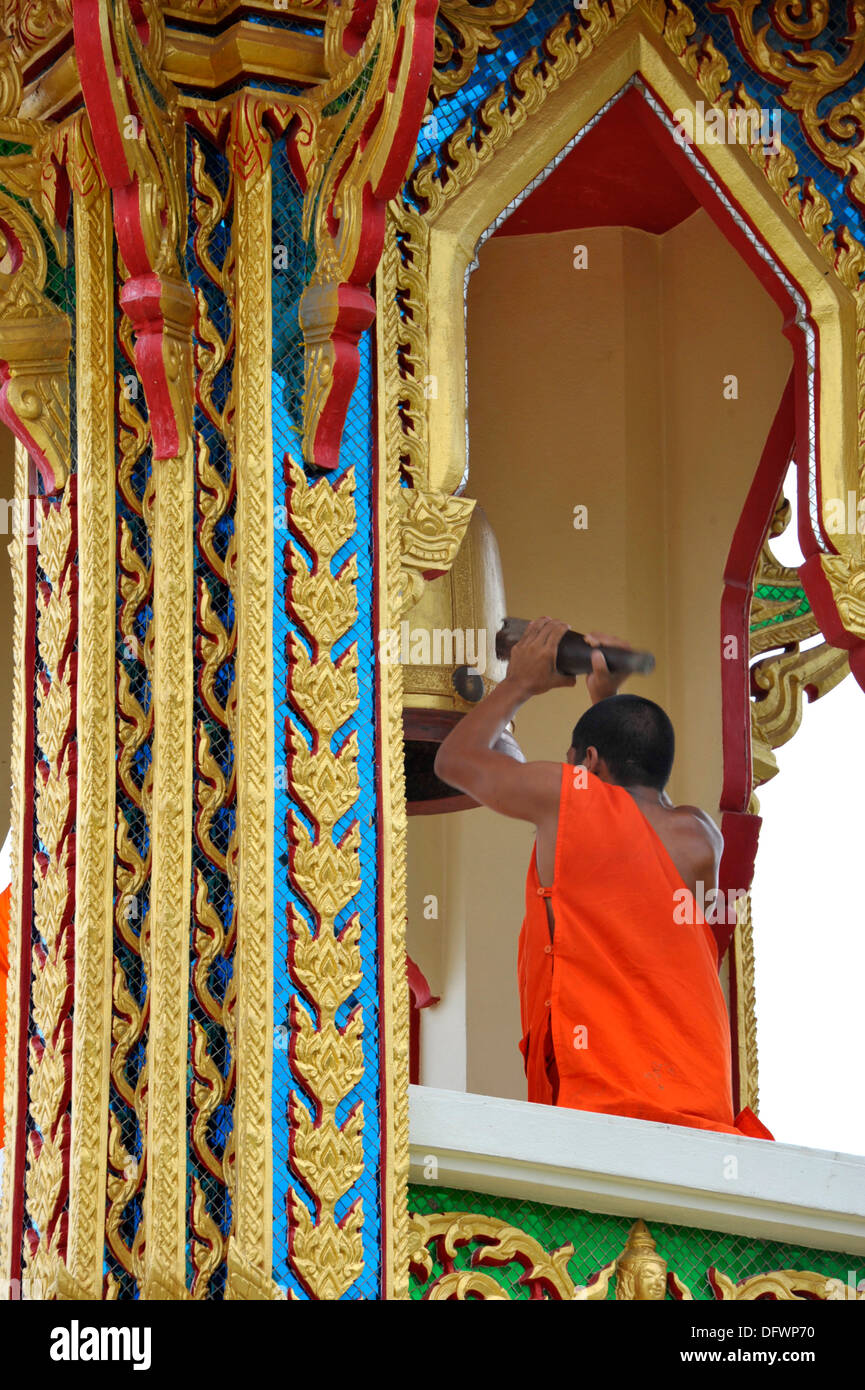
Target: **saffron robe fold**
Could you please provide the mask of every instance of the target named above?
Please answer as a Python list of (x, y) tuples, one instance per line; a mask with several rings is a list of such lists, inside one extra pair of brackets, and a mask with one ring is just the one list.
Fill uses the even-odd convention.
[[(626, 789), (605, 783), (591, 773), (563, 763), (553, 885), (541, 888), (534, 849), (526, 883), (526, 911), (519, 940), (518, 973), (523, 1035), (520, 1046), (525, 1062), (529, 1101), (767, 1139), (774, 1138), (748, 1108), (733, 1117), (730, 1024), (719, 977), (715, 937), (659, 837)], [(543, 897), (550, 897), (556, 930), (552, 939)], [(683, 889), (694, 909), (682, 914)]]

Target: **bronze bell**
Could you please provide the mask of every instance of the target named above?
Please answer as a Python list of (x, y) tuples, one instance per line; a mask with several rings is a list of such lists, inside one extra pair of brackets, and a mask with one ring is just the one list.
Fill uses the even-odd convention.
[[(478, 803), (440, 781), (432, 770), (437, 748), (454, 725), (505, 676), (507, 666), (495, 656), (495, 635), (505, 617), (506, 607), (500, 556), (494, 533), (481, 507), (476, 505), (464, 539), (448, 573), (426, 584), (421, 598), (400, 625), (400, 658), (403, 665), (403, 716), (407, 814), (425, 814), (470, 808)], [(512, 754), (518, 749), (506, 736), (503, 743)]]

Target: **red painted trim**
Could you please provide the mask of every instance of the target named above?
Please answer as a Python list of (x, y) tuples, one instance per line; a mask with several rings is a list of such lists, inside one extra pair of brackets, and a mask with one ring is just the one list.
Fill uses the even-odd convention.
[(415, 1007), (418, 1011), (440, 1002), (440, 996), (433, 996), (429, 983), (420, 968), (412, 958), (407, 953), (407, 980), (410, 993)]
[[(360, 335), (372, 321), (374, 302), (367, 288), (382, 255), (387, 203), (399, 193), (414, 154), (428, 94), (434, 59), (437, 0), (415, 0), (401, 8), (397, 21), (396, 44), (388, 76), (388, 89), (367, 115), (360, 136), (344, 149), (323, 212), (330, 234), (336, 235), (340, 220), (335, 211), (343, 181), (360, 152), (366, 148), (383, 120), (389, 141), (374, 182), (369, 179), (362, 188), (359, 232), (353, 258), (340, 267), (337, 322), (326, 332), (326, 325), (304, 324), (303, 300), (300, 313), (307, 357), (325, 341), (330, 340), (334, 355), (330, 384), (309, 444), (310, 462), (326, 471), (337, 468), (349, 401), (357, 381), (359, 365), (357, 347)], [(343, 42), (347, 52), (358, 53), (375, 15), (374, 0), (353, 0)], [(291, 126), (286, 146), (289, 164), (301, 185), (305, 188), (304, 153), (307, 159), (312, 133), (309, 121), (302, 118)], [(398, 101), (399, 119), (395, 121), (388, 105)]]
[(117, 82), (116, 70), (117, 60), (110, 34), (105, 32), (103, 25), (108, 23), (103, 0), (73, 0), (73, 26), (74, 48), (84, 101), (90, 116), (100, 164), (107, 181), (112, 188), (121, 187), (131, 182), (132, 174), (126, 156), (126, 146), (123, 133), (115, 121), (115, 99), (112, 84)]
[[(7, 1154), (6, 1181), (10, 1180), (13, 1170), (18, 1181), (11, 1195), (11, 1230), (10, 1279), (20, 1281), (22, 1270), (24, 1201), (24, 1168), (26, 1157), (26, 1123), (28, 1110), (27, 1079), (28, 1032), (32, 954), (31, 946), (34, 886), (32, 868), (35, 802), (33, 781), (31, 780), (25, 805), (19, 852), (21, 890), (21, 950), (18, 964), (19, 1010), (19, 1044), (17, 1064), (18, 1112), (14, 1141), (10, 1136), (8, 1144), (14, 1143), (14, 1163), (11, 1154)], [(25, 669), (35, 683), (36, 545), (28, 545), (24, 597), (25, 635)], [(35, 770), (35, 694), (34, 703), (25, 724), (24, 767)], [(29, 466), (28, 495), (33, 498), (36, 492), (35, 467), (31, 459)]]
[[(724, 571), (720, 619), (722, 716), (724, 776), (720, 805), (721, 811), (746, 812), (751, 791), (750, 636), (750, 608), (754, 579), (761, 548), (768, 532), (778, 495), (791, 459), (796, 437), (794, 373), (790, 374), (778, 406), (731, 543)], [(735, 638), (737, 654), (736, 659), (724, 658), (724, 645)]]
[[(142, 189), (127, 154), (130, 137), (123, 128), (128, 120), (136, 122), (135, 130), (144, 137), (148, 123), (140, 110), (120, 69), (114, 46), (112, 13), (102, 0), (74, 0), (73, 13), (75, 48), (85, 105), (90, 119), (96, 153), (113, 195), (113, 218), (118, 245), (129, 276), (121, 292), (121, 304), (133, 325), (135, 361), (142, 383), (151, 424), (154, 460), (173, 458), (180, 453), (182, 430), (168, 380), (175, 371), (176, 343), (166, 342), (166, 317), (170, 317), (172, 337), (191, 329), (195, 301), (179, 265), (165, 275), (154, 266), (156, 250), (146, 229), (150, 211), (147, 205), (148, 189)], [(149, 36), (147, 24), (135, 1), (131, 13), (143, 44)]]
[[(312, 447), (313, 459), (317, 467), (333, 471), (339, 466), (341, 440), (348, 408), (358, 380), (360, 364), (359, 341), (364, 331), (371, 326), (375, 317), (375, 302), (366, 286), (343, 284), (338, 288), (338, 310), (336, 320), (330, 334), (334, 355), (331, 388), (319, 419)], [(301, 317), (303, 313), (303, 305), (301, 301)]]

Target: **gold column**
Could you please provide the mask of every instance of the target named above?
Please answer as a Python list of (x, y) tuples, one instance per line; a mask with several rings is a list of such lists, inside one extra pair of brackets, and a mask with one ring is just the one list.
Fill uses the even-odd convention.
[(178, 336), (177, 413), (181, 450), (174, 458), (153, 461), (153, 487), (149, 495), (154, 578), (152, 864), (150, 913), (144, 927), (148, 938), (142, 949), (150, 987), (147, 1126), (148, 1178), (144, 1202), (145, 1240), (142, 1297), (146, 1299), (186, 1299), (187, 1103), (189, 968), (193, 802), (193, 631), (194, 569), (193, 560), (194, 470), (191, 357), (189, 343)]
[(149, 1085), (147, 1123), (148, 1177), (144, 1206), (145, 1250), (142, 1296), (146, 1299), (185, 1298), (187, 1146), (186, 1127), (193, 767), (192, 742), (193, 669), (192, 632), (193, 600), (193, 444), (188, 427), (182, 434), (183, 451), (172, 459), (154, 460), (153, 519), (154, 596), (153, 747), (153, 852), (148, 941), (144, 951), (150, 984), (151, 1018), (148, 1045)]
[[(385, 1136), (385, 1155), (382, 1179), (382, 1224), (383, 1298), (408, 1299), (409, 1253), (408, 1181), (409, 1163), (409, 1010), (405, 944), (407, 845), (402, 711), (403, 673), (400, 663), (378, 661), (381, 767), (381, 784), (386, 800), (381, 812), (385, 831), (381, 838), (382, 983), (381, 1018), (384, 1063), (382, 1124)], [(395, 411), (392, 416), (385, 406), (378, 412), (378, 466), (376, 516), (379, 564), (378, 583), (381, 627), (396, 627), (402, 615), (405, 583), (402, 570), (402, 503), (400, 483), (399, 440), (392, 437), (394, 427), (402, 435)], [(394, 338), (396, 302), (381, 291), (390, 264), (379, 271), (377, 301), (382, 306), (377, 317), (377, 401), (387, 403), (385, 376), (388, 349)], [(398, 253), (393, 235), (385, 243), (385, 262), (396, 261)]]
[(67, 1265), (76, 1297), (99, 1299), (102, 1295), (112, 988), (114, 827), (115, 817), (115, 508), (112, 227), (110, 197), (100, 173), (86, 116), (78, 117), (70, 144), (70, 173), (73, 180), (77, 301), (77, 361), (79, 556), (78, 739), (76, 862), (76, 943), (69, 1238)]
[(237, 472), (236, 535), (237, 558), (236, 759), (238, 828), (236, 986), (236, 1088), (234, 1126), (237, 1137), (233, 1198), (233, 1230), (228, 1253), (228, 1298), (278, 1297), (272, 1281), (272, 1150), (271, 1095), (273, 1032), (273, 966), (272, 961), (274, 800), (273, 645), (272, 608), (274, 586), (271, 387), (272, 334), (271, 261), (271, 139), (262, 126), (265, 103), (244, 94), (233, 108), (228, 151), (235, 179), (233, 242), (236, 256), (235, 463)]
[[(20, 960), (23, 947), (21, 913), (23, 876), (32, 874), (32, 847), (24, 844), (24, 830), (28, 803), (32, 795), (34, 769), (27, 762), (26, 721), (32, 718), (32, 699), (29, 692), (29, 669), (27, 661), (26, 624), (28, 548), (21, 528), (13, 533), (8, 549), (13, 583), (14, 610), (13, 621), (13, 670), (11, 828), (11, 883), (8, 957), (6, 1054), (5, 1059), (5, 1154), (0, 1207), (0, 1279), (9, 1280), (14, 1262), (12, 1234), (12, 1193), (20, 1187), (23, 1177), (16, 1167), (16, 1146), (13, 1141), (17, 1131), (21, 1101), (18, 1085), (18, 1060), (21, 1046), (20, 1025)], [(28, 506), (29, 457), (23, 445), (16, 440), (14, 495), (17, 509)]]

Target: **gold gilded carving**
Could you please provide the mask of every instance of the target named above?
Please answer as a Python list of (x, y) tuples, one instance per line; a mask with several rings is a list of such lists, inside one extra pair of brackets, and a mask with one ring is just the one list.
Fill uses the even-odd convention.
[(657, 1253), (655, 1242), (643, 1220), (637, 1220), (632, 1227), (625, 1248), (616, 1261), (616, 1299), (627, 1301), (659, 1301), (665, 1298), (667, 1267), (666, 1261)]
[(37, 51), (55, 41), (70, 26), (72, 14), (72, 0), (6, 0), (0, 25), (7, 36), (11, 55), (19, 66)]
[(427, 465), (429, 376), (428, 371), (428, 277), (429, 231), (425, 219), (410, 205), (397, 198), (388, 205), (385, 244), (379, 270), (379, 320), (384, 326), (384, 340), (388, 346), (385, 370), (381, 383), (385, 396), (385, 444), (391, 456), (398, 461), (400, 477), (415, 487), (423, 488)]
[[(575, 1252), (570, 1242), (548, 1253), (534, 1237), (498, 1218), (470, 1212), (451, 1212), (411, 1216), (411, 1267), (415, 1282), (425, 1287), (423, 1300), (508, 1300), (513, 1297), (506, 1286), (483, 1272), (483, 1267), (522, 1265), (518, 1285), (529, 1290), (528, 1297), (550, 1301), (606, 1301), (614, 1279), (616, 1301), (662, 1301), (668, 1296), (679, 1301), (694, 1301), (693, 1292), (657, 1251), (655, 1241), (643, 1219), (633, 1222), (624, 1248), (617, 1257), (592, 1273), (585, 1284), (576, 1285), (567, 1267)], [(713, 1266), (707, 1268), (705, 1277), (716, 1301), (751, 1301), (762, 1298), (826, 1300), (865, 1299), (865, 1290), (858, 1292), (838, 1279), (809, 1271), (778, 1270), (752, 1276), (737, 1283)], [(468, 1271), (456, 1264), (460, 1249), (472, 1245), (479, 1247), (471, 1251)]]
[(428, 493), (413, 489), (400, 488), (398, 494), (401, 517), (400, 535), (404, 589), (401, 613), (407, 612), (420, 598), (425, 580), (447, 572), (451, 567), (465, 535), (475, 506), (475, 499), (452, 496), (441, 492)]
[(467, 1297), (505, 1299), (509, 1297), (506, 1288), (491, 1277), (473, 1271), (466, 1273), (455, 1268), (455, 1257), (461, 1247), (477, 1242), (480, 1248), (472, 1252), (472, 1267), (500, 1266), (515, 1262), (525, 1268), (518, 1283), (529, 1286), (535, 1295), (559, 1300), (569, 1300), (575, 1297), (575, 1286), (567, 1267), (575, 1249), (569, 1242), (549, 1253), (530, 1235), (500, 1219), (472, 1213), (451, 1213), (412, 1216), (412, 1268), (416, 1278), (424, 1282), (432, 1279), (435, 1263), (441, 1265), (442, 1271), (424, 1295), (424, 1299), (463, 1299)]
[[(127, 1061), (139, 1048), (148, 1026), (150, 999), (148, 987), (142, 1008), (133, 998), (118, 948), (123, 944), (149, 973), (149, 918), (140, 911), (152, 865), (152, 844), (141, 854), (123, 810), (118, 806), (116, 820), (115, 956), (114, 960), (111, 1080), (115, 1092), (133, 1112), (141, 1138), (141, 1154), (136, 1158), (122, 1141), (121, 1128), (113, 1111), (109, 1116), (107, 1244), (120, 1266), (141, 1282), (145, 1224), (141, 1220), (131, 1245), (124, 1230), (128, 1204), (144, 1190), (147, 1162), (147, 1062), (140, 1067), (134, 1087), (127, 1079)], [(117, 661), (117, 788), (130, 803), (133, 815), (152, 826), (152, 759), (146, 758), (143, 776), (137, 771), (140, 755), (153, 733), (153, 705), (145, 711), (134, 692), (129, 667), (144, 676), (153, 670), (153, 625), (149, 623), (144, 644), (135, 635), (143, 608), (152, 600), (153, 571), (138, 552), (127, 519), (121, 516), (118, 529), (119, 588), (121, 600), (118, 619), (125, 660)], [(125, 502), (145, 531), (152, 512), (152, 474), (143, 499), (136, 493), (132, 474), (150, 439), (149, 427), (125, 390), (119, 394), (119, 465), (116, 482)], [(133, 376), (130, 327), (126, 319), (121, 320), (121, 336)]]
[[(193, 296), (183, 270), (187, 228), (185, 136), (176, 91), (164, 74), (164, 19), (156, 0), (146, 0), (139, 15), (126, 0), (118, 0), (106, 13), (98, 47), (80, 49), (79, 59), (85, 102), (105, 118), (105, 130), (95, 125), (95, 141), (114, 191), (115, 224), (124, 283), (119, 300), (134, 329), (136, 361), (148, 406), (155, 459), (162, 461), (185, 455), (191, 467), (190, 436), (192, 421), (192, 346)], [(76, 24), (87, 22), (76, 9)]]
[(154, 462), (153, 541), (154, 603), (153, 692), (153, 837), (149, 944), (150, 1020), (148, 1043), (148, 1179), (146, 1195), (142, 1297), (161, 1298), (171, 1289), (181, 1297), (185, 1278), (186, 1218), (186, 1085), (187, 1067), (193, 757), (192, 748), (193, 463), (191, 439), (185, 451), (174, 458)]
[[(801, 583), (796, 569), (781, 564), (772, 553), (770, 540), (783, 533), (790, 520), (790, 505), (782, 495), (778, 501), (767, 539), (762, 548), (755, 576), (751, 615), (750, 656), (782, 648), (751, 665), (752, 687), (764, 693), (751, 700), (752, 748), (755, 785), (760, 786), (779, 771), (773, 751), (791, 739), (801, 723), (804, 694), (815, 700), (835, 687), (849, 672), (848, 653), (825, 642), (801, 650), (800, 643), (819, 632), (813, 612), (797, 613), (802, 601)], [(781, 596), (775, 599), (757, 594), (759, 587), (779, 589)], [(829, 562), (841, 557), (824, 557)]]
[[(226, 900), (237, 903), (236, 859), (237, 825), (226, 854), (213, 841), (214, 822), (235, 802), (236, 765), (232, 760), (226, 773), (213, 751), (212, 729), (224, 747), (235, 748), (234, 681), (224, 706), (216, 689), (220, 671), (235, 658), (237, 622), (226, 628), (213, 601), (210, 581), (199, 577), (197, 599), (198, 687), (208, 718), (198, 720), (195, 737), (196, 777), (195, 834), (199, 849), (216, 871), (205, 874), (195, 865), (193, 958), (191, 969), (193, 996), (207, 1023), (192, 1016), (191, 1140), (194, 1157), (220, 1186), (229, 1186), (233, 1168), (211, 1145), (211, 1120), (231, 1095), (235, 1082), (235, 1044), (232, 1009), (234, 990), (219, 1002), (210, 991), (211, 968), (218, 957), (230, 958), (235, 939), (234, 912), (225, 929), (211, 897), (211, 883), (216, 891), (231, 888)], [(222, 408), (213, 399), (214, 379), (234, 353), (234, 256), (231, 248), (218, 268), (209, 250), (214, 229), (227, 218), (232, 196), (231, 182), (223, 195), (207, 172), (203, 146), (196, 137), (192, 141), (193, 245), (197, 261), (227, 303), (232, 320), (224, 342), (212, 319), (202, 287), (196, 289), (196, 334), (197, 398), (205, 415), (226, 441), (229, 456), (233, 439), (234, 394), (231, 389)], [(233, 460), (226, 478), (213, 466), (204, 436), (196, 436), (196, 472), (198, 495), (197, 541), (200, 553), (222, 594), (234, 592), (235, 536), (224, 551), (216, 533), (233, 500), (236, 480)], [(219, 1226), (227, 1196), (194, 1175), (191, 1212), (193, 1277), (191, 1291), (194, 1298), (207, 1298), (212, 1277), (224, 1260), (227, 1240)], [(217, 1048), (227, 1053), (221, 1066), (212, 1054)], [(208, 1030), (214, 1023), (219, 1029), (212, 1040)]]
[[(427, 462), (429, 378), (425, 367), (427, 348), (426, 260), (428, 252), (428, 234), (423, 217), (399, 199), (390, 203), (385, 249), (379, 273), (385, 368), (380, 376), (383, 451), (395, 491), (395, 504), (400, 520), (401, 579), (398, 603), (388, 609), (393, 620), (403, 616), (419, 601), (426, 580), (449, 570), (465, 535), (475, 501), (425, 489)], [(400, 487), (400, 479), (410, 481), (410, 488)]]
[[(20, 1034), (20, 964), (26, 941), (29, 950), (30, 923), (22, 923), (22, 878), (33, 873), (33, 848), (25, 838), (26, 809), (32, 794), (34, 775), (32, 766), (27, 760), (26, 720), (33, 718), (26, 644), (28, 594), (27, 571), (27, 549), (24, 531), (14, 529), (8, 549), (13, 589), (12, 664), (12, 776), (10, 826), (11, 832), (11, 880), (8, 951), (7, 1019), (4, 1090), (5, 1102), (5, 1165), (0, 1194), (0, 1279), (10, 1279), (17, 1254), (13, 1247), (12, 1192), (19, 1190), (23, 1179), (17, 1165), (18, 1145), (11, 1140), (19, 1128), (19, 1117), (26, 1106), (26, 1093), (19, 1095), (19, 1059), (22, 1041)], [(17, 505), (24, 506), (28, 497), (28, 458), (20, 441), (15, 446), (14, 495)]]
[(821, 560), (822, 569), (831, 587), (839, 616), (846, 630), (865, 640), (865, 567), (848, 556), (822, 555)]
[[(128, 346), (131, 328), (137, 335), (135, 352), (139, 381), (148, 403), (154, 458), (144, 512), (152, 548), (153, 594), (152, 648), (148, 653), (152, 693), (152, 780), (138, 794), (151, 801), (150, 911), (141, 928), (140, 951), (148, 986), (147, 1078), (139, 1093), (146, 1103), (147, 1175), (142, 1221), (132, 1258), (142, 1298), (185, 1297), (186, 1233), (186, 1114), (193, 764), (192, 715), (193, 510), (194, 456), (192, 433), (192, 296), (181, 270), (187, 230), (184, 141), (173, 91), (162, 74), (164, 31), (160, 9), (146, 4), (147, 47), (143, 43), (127, 0), (112, 9), (100, 52), (94, 49), (82, 70), (89, 101), (94, 102), (108, 67), (115, 66), (123, 81), (109, 82), (113, 122), (122, 130), (134, 119), (139, 138), (124, 141), (129, 182), (112, 150), (115, 217), (123, 282), (119, 300), (129, 318), (119, 326), (121, 341)], [(108, 1200), (124, 1201), (143, 1170), (109, 1135), (112, 1173)], [(126, 559), (131, 565), (128, 588), (134, 590), (143, 576), (126, 543)], [(141, 727), (127, 690), (128, 735)], [(118, 978), (114, 995), (121, 1004), (132, 991)], [(136, 412), (128, 404), (120, 410), (133, 419)], [(121, 731), (121, 765), (127, 748)]]
[[(382, 734), (381, 745), (382, 815), (388, 831), (381, 838), (382, 938), (391, 948), (383, 953), (381, 1016), (385, 1056), (390, 1058), (390, 1072), (381, 1121), (386, 1137), (386, 1153), (383, 1161), (382, 1246), (389, 1253), (382, 1296), (386, 1298), (408, 1299), (409, 1250), (412, 1237), (408, 1214), (409, 1131), (409, 1002), (406, 971), (405, 934), (406, 908), (406, 816), (402, 714), (403, 670), (399, 663), (377, 663)], [(384, 527), (378, 574), (380, 611), (393, 619), (404, 610), (405, 590), (401, 559), (400, 457), (390, 438), (390, 406), (378, 410), (379, 436), (378, 504)], [(382, 335), (390, 332), (379, 318), (378, 387), (380, 401), (386, 400), (385, 376), (394, 361), (381, 351)]]
[(745, 897), (736, 899), (737, 927), (734, 942), (733, 966), (736, 976), (736, 996), (737, 1018), (736, 1036), (738, 1049), (739, 1107), (750, 1107), (755, 1114), (759, 1114), (759, 1083), (754, 938), (750, 891)]
[(0, 118), (16, 117), (21, 104), (22, 88), (20, 66), (16, 58), (12, 41), (8, 38), (3, 38), (0, 42)]
[[(332, 735), (358, 707), (357, 650), (353, 644), (336, 664), (329, 653), (357, 619), (354, 559), (332, 574), (331, 559), (355, 530), (354, 481), (350, 470), (333, 485), (325, 477), (312, 485), (294, 462), (288, 466), (291, 526), (312, 558), (311, 570), (297, 545), (291, 544), (290, 610), (312, 645), (312, 657), (295, 637), (290, 654), (291, 700), (314, 734), (308, 751), (296, 731), (291, 738), (291, 788), (315, 828), (311, 836), (298, 816), (291, 815), (291, 878), (312, 913), (312, 924), (293, 906), (289, 915), (291, 972), (312, 1012), (294, 1000), (291, 1016), (295, 1070), (314, 1106), (312, 1120), (298, 1092), (290, 1093), (291, 1135), (290, 1170), (315, 1200), (315, 1219), (293, 1186), (288, 1195), (291, 1264), (312, 1298), (339, 1299), (363, 1271), (363, 1203), (359, 1197), (339, 1222), (334, 1208), (363, 1172), (363, 1105), (357, 1103), (340, 1125), (336, 1109), (363, 1076), (362, 1011), (358, 1006), (341, 1029), (335, 1014), (362, 979), (357, 913), (337, 934), (334, 922), (360, 889), (359, 830), (355, 822), (337, 843), (333, 837), (334, 824), (351, 808), (359, 794), (355, 739), (344, 740), (335, 755), (330, 746)], [(322, 702), (330, 691), (334, 703)]]
[(829, 167), (848, 177), (848, 193), (865, 207), (865, 96), (860, 88), (850, 97), (832, 103), (830, 99), (858, 77), (865, 63), (865, 15), (859, 5), (847, 6), (848, 32), (832, 40), (844, 54), (837, 62), (829, 49), (815, 42), (824, 34), (833, 16), (833, 7), (825, 0), (805, 6), (787, 1), (769, 7), (770, 23), (754, 28), (760, 0), (719, 0), (715, 8), (727, 13), (739, 44), (753, 67), (780, 89), (778, 98), (787, 109), (797, 114), (808, 142)]
[(36, 1029), (28, 1048), (30, 1113), (34, 1126), (28, 1140), (25, 1203), (32, 1226), (25, 1241), (25, 1277), (51, 1290), (66, 1252), (68, 1172), (65, 1155), (70, 1141), (68, 1108), (71, 1077), (73, 962), (73, 888), (74, 863), (72, 779), (74, 775), (74, 725), (71, 652), (75, 635), (75, 547), (72, 502), (68, 486), (55, 504), (41, 501), (37, 564), (45, 577), (37, 592), (37, 644), (41, 666), (36, 708), (36, 742), (41, 755), (37, 770), (35, 805), (36, 833), (42, 847), (34, 865), (34, 928), (37, 939), (32, 949), (32, 1018)]
[(761, 733), (771, 748), (775, 749), (790, 740), (801, 722), (803, 694), (807, 691), (811, 699), (820, 697), (839, 684), (849, 672), (849, 655), (825, 642), (802, 651), (798, 650), (760, 661), (751, 669), (755, 687), (767, 693), (752, 704), (753, 717), (759, 725)]
[(265, 105), (245, 96), (233, 108), (228, 149), (234, 180), (236, 369), (234, 435), (237, 485), (235, 576), (237, 640), (236, 676), (229, 715), (234, 725), (237, 789), (237, 829), (228, 872), (236, 879), (236, 954), (232, 985), (226, 999), (225, 1027), (236, 1053), (235, 1132), (247, 1141), (229, 1152), (226, 1175), (233, 1201), (233, 1230), (228, 1249), (227, 1298), (261, 1297), (259, 1290), (270, 1287), (272, 1266), (272, 1144), (271, 1097), (273, 1002), (272, 970), (274, 733), (272, 703), (272, 636), (273, 548), (271, 370), (272, 351), (271, 258), (271, 138), (264, 126)]
[(479, 105), (476, 120), (470, 117), (463, 121), (435, 155), (428, 156), (418, 167), (410, 183), (420, 202), (425, 220), (434, 221), (444, 205), (470, 184), (478, 172), (527, 120), (539, 111), (547, 100), (589, 55), (618, 21), (610, 17), (607, 10), (594, 6), (587, 15), (591, 22), (576, 39), (572, 31), (573, 20), (570, 14), (563, 15), (544, 40), (543, 53), (534, 48), (512, 73), (509, 80), (510, 100), (503, 105), (506, 87), (502, 83)]
[(115, 636), (115, 473), (113, 423), (113, 296), (111, 208), (108, 193), (100, 178), (85, 117), (77, 119), (70, 142), (70, 169), (75, 197), (75, 250), (77, 273), (77, 358), (89, 366), (78, 378), (78, 500), (86, 521), (79, 534), (78, 739), (76, 857), (76, 959), (68, 1275), (86, 1297), (99, 1299), (102, 1293), (105, 1228), (108, 1074), (112, 980), (113, 878), (115, 801), (114, 690)]
[(291, 137), (295, 166), (304, 190), (302, 236), (314, 250), (315, 265), (298, 304), (305, 349), (305, 379), (303, 417), (303, 455), (314, 466), (331, 469), (337, 466), (345, 414), (359, 371), (358, 339), (374, 320), (375, 305), (367, 286), (381, 256), (381, 235), (377, 210), (393, 193), (412, 153), (408, 137), (419, 119), (418, 100), (432, 56), (432, 13), (414, 0), (368, 5), (355, 3), (327, 7), (324, 38), (328, 82), (296, 99), (299, 121)]
[(751, 1301), (768, 1298), (778, 1301), (803, 1300), (833, 1301), (850, 1299), (855, 1300), (865, 1299), (865, 1291), (858, 1292), (838, 1279), (809, 1271), (783, 1270), (753, 1276), (739, 1282), (735, 1282), (712, 1266), (707, 1272), (707, 1278), (718, 1301)]
[(435, 66), (432, 82), (432, 92), (437, 99), (457, 91), (471, 76), (481, 51), (487, 52), (495, 50), (501, 42), (497, 31), (518, 22), (532, 6), (535, 0), (491, 0), (478, 4), (465, 0), (441, 0), (437, 14), (435, 44)]
[(269, 1277), (263, 1275), (261, 1271), (244, 1260), (238, 1249), (236, 1238), (232, 1236), (229, 1240), (227, 1258), (228, 1284), (231, 1300), (278, 1301), (286, 1299), (286, 1292)]
[[(69, 318), (51, 304), (43, 293), (47, 274), (47, 258), (42, 239), (31, 216), (12, 198), (0, 191), (0, 281), (0, 383), (0, 418), (27, 447), (42, 475), (47, 492), (62, 488), (69, 473), (69, 402), (68, 359), (71, 343)], [(0, 180), (4, 180), (7, 171), (0, 160)]]

